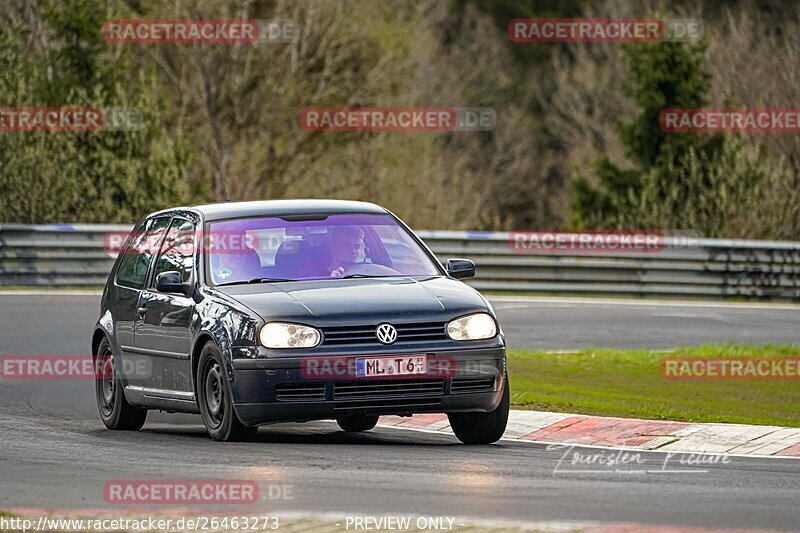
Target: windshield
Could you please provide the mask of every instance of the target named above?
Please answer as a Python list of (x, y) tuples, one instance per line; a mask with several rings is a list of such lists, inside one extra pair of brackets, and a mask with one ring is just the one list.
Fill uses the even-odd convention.
[(343, 215), (310, 215), (299, 221), (296, 217), (269, 217), (240, 219), (210, 223), (207, 231), (208, 263), (211, 281), (213, 285), (266, 281), (292, 281), (334, 278), (412, 276), (433, 276), (442, 274), (429, 256), (394, 218), (388, 215), (347, 214)]

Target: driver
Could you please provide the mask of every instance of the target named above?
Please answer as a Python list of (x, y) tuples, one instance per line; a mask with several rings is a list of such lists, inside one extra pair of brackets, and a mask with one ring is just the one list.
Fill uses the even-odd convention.
[(341, 278), (349, 268), (355, 265), (364, 247), (364, 232), (360, 228), (353, 226), (342, 226), (332, 228), (332, 260), (330, 277)]

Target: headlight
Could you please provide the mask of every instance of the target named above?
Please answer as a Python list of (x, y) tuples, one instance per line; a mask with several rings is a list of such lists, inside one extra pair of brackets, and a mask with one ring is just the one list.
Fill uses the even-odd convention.
[(476, 313), (449, 322), (447, 326), (447, 333), (451, 339), (459, 341), (488, 339), (494, 337), (497, 331), (494, 319), (488, 313)]
[(277, 322), (271, 322), (266, 324), (261, 328), (260, 335), (260, 340), (263, 346), (270, 348), (310, 348), (316, 346), (320, 341), (320, 334), (318, 330), (312, 327), (297, 324)]

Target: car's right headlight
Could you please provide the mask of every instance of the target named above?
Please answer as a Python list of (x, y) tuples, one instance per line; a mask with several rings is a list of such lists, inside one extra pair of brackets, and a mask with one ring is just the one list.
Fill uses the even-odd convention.
[(259, 336), (261, 344), (268, 348), (311, 348), (317, 346), (321, 339), (320, 331), (315, 328), (308, 326), (298, 324), (279, 322), (269, 322), (261, 328)]
[(457, 341), (476, 340), (488, 339), (494, 337), (497, 332), (495, 320), (488, 313), (476, 313), (453, 320), (447, 324), (447, 333), (450, 338)]

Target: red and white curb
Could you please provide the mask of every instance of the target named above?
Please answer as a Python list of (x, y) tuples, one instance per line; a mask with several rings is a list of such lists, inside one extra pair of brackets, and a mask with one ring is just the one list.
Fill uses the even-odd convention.
[[(800, 457), (800, 428), (731, 424), (658, 421), (531, 411), (511, 410), (503, 440), (510, 440), (661, 451), (691, 453), (706, 453), (740, 455), (794, 457)], [(410, 417), (386, 416), (380, 418), (378, 425), (447, 433), (451, 431), (446, 414), (423, 414)]]

